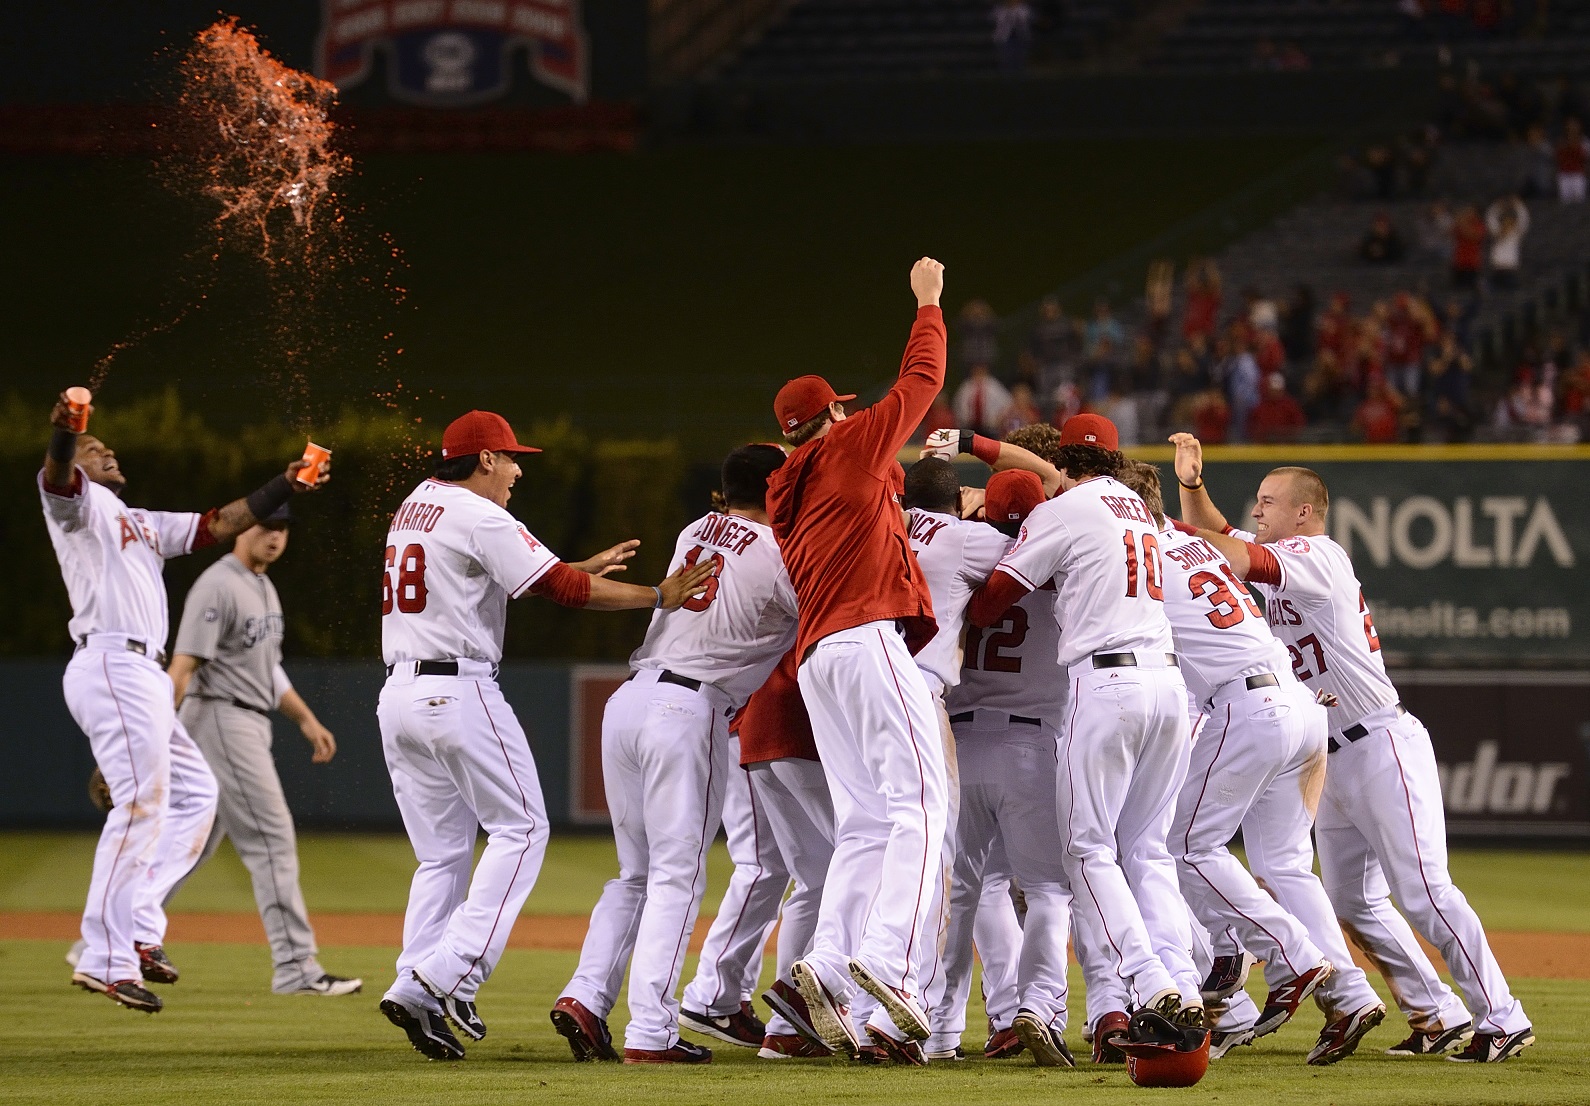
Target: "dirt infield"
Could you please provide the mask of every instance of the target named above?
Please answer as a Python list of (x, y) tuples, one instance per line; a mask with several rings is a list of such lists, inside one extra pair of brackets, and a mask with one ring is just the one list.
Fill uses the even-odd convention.
[[(1590, 980), (1590, 933), (1492, 931), (1488, 936), (1505, 972), (1519, 977)], [(185, 943), (266, 943), (259, 917), (251, 913), (179, 913), (170, 916), (168, 939), (174, 945)], [(319, 942), (326, 946), (343, 945), (399, 947), (403, 920), (398, 914), (319, 914), (313, 920)], [(578, 951), (587, 929), (587, 917), (572, 915), (528, 915), (521, 918), (510, 937), (509, 948), (566, 951)], [(79, 917), (65, 912), (0, 912), (0, 939), (72, 941), (78, 935)], [(698, 920), (690, 950), (699, 951), (712, 918)], [(1360, 965), (1368, 969), (1370, 964), (1354, 951)], [(1426, 947), (1437, 964), (1442, 963), (1437, 953)]]

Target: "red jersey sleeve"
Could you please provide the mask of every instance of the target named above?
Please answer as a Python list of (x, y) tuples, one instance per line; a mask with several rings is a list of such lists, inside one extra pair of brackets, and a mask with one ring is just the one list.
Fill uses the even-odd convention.
[(845, 431), (847, 450), (871, 471), (878, 471), (886, 464), (892, 463), (926, 415), (945, 383), (947, 352), (946, 332), (941, 309), (937, 305), (919, 307), (897, 380), (881, 401), (845, 420), (836, 429)]

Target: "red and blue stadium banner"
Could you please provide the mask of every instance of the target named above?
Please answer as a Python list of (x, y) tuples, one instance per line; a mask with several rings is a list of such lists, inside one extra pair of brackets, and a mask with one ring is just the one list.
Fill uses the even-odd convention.
[(512, 59), (516, 51), (526, 51), (531, 75), (539, 82), (568, 94), (575, 102), (585, 102), (589, 92), (589, 48), (582, 22), (581, 0), (322, 0), (323, 19), (317, 54), (317, 74), (345, 89), (369, 78), (376, 50), (386, 53), (389, 95), (401, 101), (432, 107), (472, 106), (503, 98), (512, 86)]

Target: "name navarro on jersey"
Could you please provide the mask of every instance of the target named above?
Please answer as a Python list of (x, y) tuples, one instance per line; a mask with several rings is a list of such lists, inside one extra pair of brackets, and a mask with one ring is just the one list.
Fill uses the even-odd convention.
[(734, 516), (728, 515), (718, 515), (706, 518), (691, 536), (693, 540), (739, 555), (743, 554), (759, 536), (756, 531)]
[(428, 533), (433, 531), (445, 511), (444, 506), (423, 502), (408, 502), (403, 505), (394, 517), (389, 532), (408, 530)]

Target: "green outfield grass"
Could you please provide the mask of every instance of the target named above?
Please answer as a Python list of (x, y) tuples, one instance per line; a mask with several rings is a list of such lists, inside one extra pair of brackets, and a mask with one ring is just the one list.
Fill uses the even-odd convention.
[[(1590, 886), (1590, 853), (1458, 848), (1450, 857), (1453, 876), (1490, 927), (1502, 930), (1590, 932), (1590, 905), (1584, 890)], [(312, 912), (402, 912), (414, 863), (407, 841), (398, 835), (307, 833), (300, 837), (302, 884)], [(86, 891), (95, 837), (84, 833), (0, 832), (0, 910), (79, 911)], [(605, 833), (556, 835), (550, 844), (543, 872), (525, 907), (525, 914), (587, 914), (605, 881), (616, 874), (617, 862), (612, 839)], [(228, 844), (184, 886), (173, 909), (204, 912), (252, 910), (253, 904), (247, 873)], [(710, 855), (704, 912), (713, 913), (732, 869), (721, 841)]]
[[(923, 1072), (846, 1067), (824, 1060), (771, 1066), (743, 1050), (719, 1047), (710, 1069), (657, 1070), (573, 1064), (545, 1016), (577, 960), (572, 952), (509, 951), (481, 997), (492, 1034), (459, 1065), (427, 1064), (374, 1010), (392, 968), (391, 948), (338, 947), (321, 950), (334, 970), (362, 975), (369, 983), (363, 995), (333, 1000), (271, 996), (267, 950), (254, 945), (188, 944), (173, 949), (184, 981), (163, 991), (169, 1007), (155, 1018), (134, 1014), (67, 986), (63, 941), (0, 941), (0, 1011), (11, 1034), (0, 1065), (0, 1101), (71, 1106), (117, 1097), (143, 1104), (252, 1103), (604, 1102), (616, 1099), (681, 1104), (786, 1102), (903, 1103), (937, 1106), (963, 1102), (1142, 1101), (1118, 1067), (1042, 1072), (1021, 1061), (939, 1064)], [(1277, 1035), (1227, 1058), (1181, 1099), (1232, 1106), (1270, 1106), (1307, 1099), (1319, 1106), (1565, 1104), (1590, 1100), (1590, 988), (1578, 981), (1514, 979), (1515, 988), (1530, 1011), (1540, 1042), (1515, 1062), (1484, 1068), (1387, 1058), (1382, 1051), (1407, 1031), (1395, 1013), (1350, 1061), (1318, 1070), (1302, 1064), (1318, 1026), (1311, 1008)], [(1466, 850), (1452, 857), (1458, 880), (1491, 928), (1590, 932), (1590, 906), (1584, 898), (1590, 855)], [(385, 836), (309, 834), (302, 841), (306, 895), (314, 912), (400, 910), (412, 864), (404, 840)], [(94, 839), (84, 834), (0, 833), (0, 911), (79, 909)], [(527, 914), (585, 913), (615, 867), (612, 843), (604, 834), (555, 837)], [(249, 910), (252, 906), (245, 874), (228, 848), (185, 887), (177, 910)], [(721, 845), (714, 854), (707, 908), (714, 908), (729, 871)], [(980, 1049), (984, 1015), (974, 997), (966, 1044)], [(1074, 1021), (1080, 1019), (1082, 982), (1072, 973)], [(1067, 1034), (1077, 1055), (1085, 1054), (1075, 1025)], [(611, 1020), (619, 1032), (626, 1018), (622, 1003)]]

